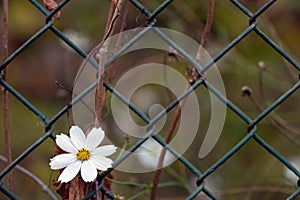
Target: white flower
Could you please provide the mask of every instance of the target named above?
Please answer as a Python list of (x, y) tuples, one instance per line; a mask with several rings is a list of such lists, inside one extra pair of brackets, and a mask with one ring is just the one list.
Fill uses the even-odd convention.
[(93, 128), (86, 137), (82, 130), (77, 126), (72, 126), (70, 130), (70, 137), (64, 134), (56, 135), (56, 143), (65, 153), (57, 155), (51, 159), (49, 164), (51, 169), (55, 170), (65, 168), (58, 178), (58, 181), (65, 182), (70, 182), (81, 170), (81, 175), (82, 179), (86, 182), (90, 182), (95, 180), (97, 176), (97, 170), (105, 171), (112, 166), (113, 161), (106, 157), (111, 155), (115, 152), (117, 147), (113, 145), (108, 145), (97, 147), (101, 143), (104, 138), (105, 132), (100, 128)]

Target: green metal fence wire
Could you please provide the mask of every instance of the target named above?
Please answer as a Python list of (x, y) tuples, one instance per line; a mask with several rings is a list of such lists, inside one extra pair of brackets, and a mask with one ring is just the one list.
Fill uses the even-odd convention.
[[(102, 173), (97, 177), (100, 182), (98, 189), (110, 199), (115, 199), (114, 194), (104, 188), (103, 183), (104, 178), (145, 142), (150, 136), (172, 154), (192, 173), (198, 177), (197, 182), (197, 188), (186, 199), (195, 199), (202, 191), (209, 199), (218, 199), (216, 195), (205, 186), (205, 179), (213, 173), (244, 146), (250, 141), (254, 141), (262, 147), (270, 154), (276, 158), (300, 179), (300, 172), (286, 159), (257, 134), (257, 125), (276, 108), (300, 88), (300, 81), (296, 82), (290, 89), (283, 94), (268, 107), (259, 114), (255, 119), (251, 119), (232, 102), (224, 96), (207, 81), (201, 79), (197, 81), (177, 99), (172, 102), (160, 113), (156, 115), (153, 119), (149, 119), (146, 115), (127, 99), (120, 94), (114, 87), (107, 82), (103, 82), (105, 87), (125, 104), (143, 120), (148, 124), (148, 131), (146, 135), (135, 143), (124, 155), (114, 162), (113, 167)], [(166, 143), (163, 138), (158, 135), (154, 135), (153, 127), (158, 120), (175, 107), (192, 92), (201, 85), (203, 85), (225, 104), (230, 109), (248, 125), (248, 130), (245, 130), (245, 136), (237, 144), (205, 171), (202, 172), (187, 159), (182, 156)], [(255, 13), (253, 13), (236, 0), (230, 0), (230, 2), (249, 18), (249, 26), (216, 55), (206, 66), (200, 66), (196, 60), (190, 56), (173, 41), (165, 35), (158, 29), (154, 29), (156, 34), (174, 49), (192, 65), (198, 68), (201, 73), (205, 73), (213, 64), (224, 57), (228, 52), (245, 38), (252, 32), (256, 33), (265, 43), (269, 45), (291, 64), (296, 70), (300, 71), (300, 64), (258, 27), (258, 17), (274, 4), (277, 0), (271, 0), (266, 3)], [(52, 118), (50, 119), (9, 84), (0, 76), (0, 84), (6, 89), (26, 107), (43, 121), (45, 125), (45, 133), (14, 160), (11, 164), (1, 171), (0, 176), (0, 191), (11, 199), (18, 199), (18, 197), (7, 189), (3, 184), (3, 180), (5, 176), (34, 150), (46, 140), (54, 140), (55, 138), (53, 125), (74, 105), (78, 102), (94, 88), (96, 87), (96, 82), (80, 94), (62, 109)], [(45, 15), (45, 25), (39, 30), (19, 48), (10, 55), (0, 66), (1, 71), (8, 67), (10, 63), (29, 47), (36, 40), (49, 30), (75, 50), (81, 57), (87, 58), (88, 54), (70, 40), (70, 39), (54, 26), (54, 21), (52, 18), (58, 11), (70, 2), (69, 0), (60, 1), (59, 6), (49, 13), (38, 1), (33, 0), (29, 0), (37, 9)], [(152, 12), (147, 9), (143, 4), (136, 0), (129, 1), (146, 16), (148, 20), (147, 28), (154, 27), (157, 21), (156, 17), (174, 1), (166, 0), (157, 8)], [(145, 28), (113, 56), (105, 65), (107, 67), (121, 56), (123, 52), (141, 38), (149, 29)], [(300, 193), (300, 181), (298, 181), (298, 188), (287, 199), (295, 199)], [(89, 199), (94, 195), (95, 191), (93, 191), (84, 198)]]

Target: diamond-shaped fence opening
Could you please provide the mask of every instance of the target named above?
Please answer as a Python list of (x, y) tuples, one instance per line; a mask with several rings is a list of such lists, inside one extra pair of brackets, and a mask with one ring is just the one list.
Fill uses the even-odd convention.
[[(7, 147), (7, 127), (0, 125), (4, 135), (1, 150), (0, 197), (15, 199), (77, 199), (82, 197), (72, 184), (59, 184), (56, 180), (59, 173), (51, 171), (48, 164), (55, 151), (55, 135), (67, 131), (71, 124), (81, 122), (76, 116), (80, 104), (95, 119), (98, 113), (93, 111), (96, 106), (85, 99), (90, 96), (95, 97), (94, 88), (104, 85), (105, 97), (101, 106), (101, 123), (108, 137), (119, 149), (111, 168), (100, 172), (93, 186), (84, 191), (84, 199), (149, 199), (209, 199), (296, 199), (300, 193), (299, 182), (299, 105), (299, 65), (297, 55), (299, 34), (297, 17), (300, 7), (298, 1), (205, 1), (201, 2), (187, 1), (182, 2), (169, 0), (155, 2), (130, 0), (126, 1), (80, 2), (63, 0), (48, 11), (40, 1), (31, 0), (24, 2), (9, 2), (10, 25), (9, 44), (13, 50), (1, 63), (1, 86), (8, 92), (9, 117), (5, 116), (6, 97), (2, 94), (3, 119), (9, 122), (11, 146)], [(135, 154), (144, 150), (150, 141), (154, 142), (156, 149), (165, 149), (156, 155), (155, 159), (173, 157), (176, 161), (164, 168), (151, 170), (143, 171), (142, 166), (148, 164), (147, 155), (139, 160), (130, 160)], [(118, 79), (125, 81), (131, 78), (135, 81), (159, 76), (175, 69), (179, 75), (163, 76), (162, 87), (145, 85), (133, 95), (124, 93)], [(161, 25), (188, 35), (205, 45), (208, 39), (207, 50), (211, 57), (206, 62), (191, 54), (193, 47), (179, 41), (179, 35), (170, 35)], [(131, 124), (125, 123), (126, 131), (122, 130), (123, 123), (114, 121), (114, 108), (121, 119), (126, 110), (121, 110), (125, 105), (134, 123), (145, 127), (144, 133), (131, 133)], [(77, 91), (73, 82), (79, 81), (87, 66), (93, 68), (93, 81)], [(180, 115), (189, 116), (189, 123), (197, 126), (196, 134), (192, 138), (190, 128), (180, 129), (175, 123), (185, 123), (181, 117), (178, 122), (172, 123)], [(194, 95), (199, 102), (201, 118), (193, 117), (194, 107), (184, 110), (185, 104)], [(141, 64), (153, 63), (146, 66), (138, 77), (124, 78), (123, 74)], [(222, 91), (210, 77), (214, 69), (218, 69), (226, 91)], [(101, 38), (114, 44), (107, 55), (103, 56), (100, 51), (108, 49), (105, 42), (94, 48)], [(175, 146), (171, 139), (177, 138), (170, 133), (172, 128), (182, 134)], [(154, 38), (159, 38), (159, 44), (169, 49), (148, 50), (156, 44)], [(171, 88), (179, 88), (180, 76), (187, 82), (178, 93)], [(224, 115), (222, 130), (215, 129), (218, 119)], [(139, 53), (138, 44), (145, 42), (146, 53)], [(6, 151), (12, 148), (12, 161), (7, 163)], [(109, 39), (117, 32), (115, 27), (119, 27), (121, 32), (115, 41)], [(207, 110), (217, 101), (219, 106), (215, 112)], [(122, 170), (125, 162), (131, 163), (131, 171)], [(164, 68), (160, 74), (151, 74), (156, 67)], [(102, 19), (107, 16), (114, 16), (107, 23)], [(126, 30), (136, 30), (130, 35), (126, 35)], [(163, 104), (155, 109), (149, 104)], [(163, 119), (166, 124), (157, 132)], [(112, 102), (118, 102), (119, 107), (113, 108)], [(159, 61), (161, 65), (154, 65), (152, 60)], [(221, 135), (211, 137), (219, 130)], [(103, 74), (98, 73), (102, 66), (104, 70)], [(212, 27), (206, 27), (212, 19)], [(227, 110), (226, 115), (222, 109), (223, 105)], [(53, 1), (44, 1), (49, 6)], [(3, 36), (6, 30), (2, 25)], [(150, 33), (150, 40), (145, 40)], [(6, 44), (3, 38), (2, 46)], [(209, 134), (203, 135), (206, 130)]]

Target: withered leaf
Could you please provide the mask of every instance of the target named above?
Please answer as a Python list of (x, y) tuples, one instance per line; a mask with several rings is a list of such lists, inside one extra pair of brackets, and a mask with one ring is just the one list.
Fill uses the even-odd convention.
[[(49, 11), (51, 11), (57, 7), (57, 3), (53, 0), (43, 0), (44, 7)], [(54, 19), (59, 19), (60, 17), (60, 11), (59, 11), (54, 15)]]

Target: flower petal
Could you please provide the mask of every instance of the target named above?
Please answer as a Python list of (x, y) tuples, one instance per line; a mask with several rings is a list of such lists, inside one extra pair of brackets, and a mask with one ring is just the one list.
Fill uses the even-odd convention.
[(78, 151), (74, 145), (73, 144), (71, 140), (68, 136), (64, 134), (61, 134), (56, 136), (56, 143), (63, 151), (71, 153), (74, 153)]
[(86, 144), (86, 148), (90, 149), (88, 150), (92, 150), (94, 149), (98, 146), (99, 146), (102, 141), (104, 138), (105, 133), (104, 132), (101, 127), (97, 128), (93, 128), (89, 133), (87, 136)]
[(72, 180), (78, 173), (80, 169), (82, 164), (81, 161), (78, 160), (72, 163), (64, 169), (60, 176), (59, 175), (58, 181), (64, 182), (66, 183)]
[(70, 130), (70, 138), (74, 146), (79, 150), (83, 148), (85, 148), (85, 145), (84, 147), (86, 140), (86, 139), (85, 135), (81, 129), (77, 126), (72, 126)]
[(104, 145), (106, 146), (102, 146), (95, 149), (91, 151), (91, 154), (94, 155), (105, 156), (103, 157), (109, 156), (116, 152), (117, 147), (113, 145)]
[(81, 169), (81, 175), (82, 179), (86, 182), (91, 182), (95, 180), (97, 176), (97, 171), (96, 167), (93, 163), (88, 160), (84, 161), (83, 161)]
[(112, 165), (113, 161), (111, 159), (101, 156), (92, 156), (89, 158), (89, 162), (90, 161), (95, 165), (98, 170), (106, 171), (107, 169), (112, 167)]
[(57, 155), (51, 159), (50, 158), (50, 162), (49, 164), (51, 168), (52, 169), (54, 170), (64, 168), (74, 162), (76, 162), (77, 158), (75, 154), (71, 154), (67, 153), (69, 154), (61, 154)]

